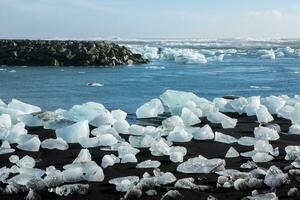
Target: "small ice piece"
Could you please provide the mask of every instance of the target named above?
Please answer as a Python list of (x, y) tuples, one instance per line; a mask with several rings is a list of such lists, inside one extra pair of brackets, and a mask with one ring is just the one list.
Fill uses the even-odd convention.
[(120, 177), (109, 180), (109, 183), (115, 185), (116, 185), (116, 190), (120, 192), (126, 192), (131, 188), (139, 181), (139, 177), (137, 176), (128, 176), (126, 177)]
[(180, 119), (182, 118), (176, 115), (175, 115), (173, 116), (172, 116), (162, 121), (162, 125), (165, 130), (167, 131), (171, 131), (176, 127), (184, 127), (184, 123), (182, 119)]
[(82, 168), (78, 167), (72, 167), (74, 168), (69, 168), (64, 170), (62, 173), (64, 182), (70, 183), (75, 182), (83, 181), (84, 179), (84, 173)]
[(271, 97), (262, 98), (261, 100), (263, 105), (265, 105), (270, 113), (273, 114), (277, 114), (280, 109), (285, 105), (286, 101), (279, 97), (273, 96), (269, 96)]
[(34, 116), (30, 114), (24, 114), (26, 115), (22, 115), (17, 118), (19, 120), (17, 121), (23, 122), (27, 126), (31, 127), (35, 127), (44, 126), (44, 121), (39, 118), (38, 116)]
[(108, 112), (103, 112), (98, 115), (89, 122), (92, 126), (97, 127), (105, 125), (110, 125), (114, 123), (115, 121), (115, 120), (112, 115), (112, 114), (107, 111)]
[(5, 107), (1, 107), (0, 105), (0, 113), (2, 114), (6, 114), (10, 115), (11, 120), (13, 124), (17, 123), (18, 121), (17, 119), (19, 116), (24, 114), (25, 113), (19, 110), (9, 108)]
[(248, 103), (247, 99), (243, 97), (239, 97), (241, 98), (235, 99), (233, 100), (228, 102), (228, 106), (230, 106), (234, 111), (240, 113), (238, 114), (242, 114), (244, 110), (245, 107)]
[(146, 103), (140, 107), (136, 110), (136, 114), (137, 118), (151, 118), (156, 117), (160, 114), (164, 113), (164, 108), (160, 100), (158, 99), (152, 99), (152, 100)]
[(124, 155), (121, 157), (121, 163), (134, 163), (138, 162), (138, 161), (135, 155), (131, 153), (128, 153)]
[(291, 112), (291, 121), (295, 124), (300, 124), (300, 103), (296, 103), (294, 108), (295, 108), (293, 112)]
[(123, 134), (129, 134), (129, 128), (130, 126), (126, 120), (122, 120), (120, 121), (116, 121), (113, 125), (113, 127), (118, 133)]
[(197, 130), (192, 133), (194, 139), (197, 140), (207, 140), (214, 139), (214, 133), (210, 126), (207, 124), (202, 127), (197, 129)]
[(17, 149), (18, 148), (22, 150), (27, 151), (38, 152), (41, 144), (41, 142), (38, 137), (32, 137), (32, 138), (28, 140), (17, 145)]
[(8, 108), (18, 110), (24, 113), (25, 114), (37, 113), (42, 111), (41, 108), (40, 108), (36, 106), (25, 103), (20, 101), (16, 99), (12, 99), (12, 101), (8, 104)]
[(115, 138), (116, 137), (110, 134), (104, 134), (99, 136), (98, 135), (99, 141), (99, 146), (111, 146), (117, 143), (119, 141)]
[(294, 124), (289, 127), (289, 132), (287, 133), (292, 134), (300, 135), (300, 125), (298, 124)]
[(9, 161), (14, 164), (18, 162), (19, 160), (19, 156), (15, 155), (11, 155), (9, 158)]
[(296, 168), (300, 168), (300, 161), (299, 157), (296, 159), (291, 163), (293, 167), (294, 166)]
[(36, 162), (35, 161), (32, 157), (25, 155), (27, 156), (22, 157), (22, 159), (18, 160), (16, 164), (17, 164), (18, 167), (23, 168), (32, 168), (34, 167)]
[(259, 107), (261, 105), (260, 102), (260, 96), (254, 96), (247, 98), (248, 104), (244, 107), (244, 111), (247, 115), (248, 116), (252, 116), (256, 115), (256, 111)]
[(183, 160), (184, 156), (182, 152), (170, 152), (170, 160), (175, 163), (182, 162), (183, 162)]
[(256, 154), (252, 156), (252, 160), (257, 163), (258, 163), (268, 162), (274, 159), (273, 156), (269, 155), (268, 153), (262, 152), (256, 152), (258, 153), (254, 153)]
[(88, 149), (81, 149), (81, 150), (76, 158), (73, 162), (73, 163), (86, 162), (93, 160), (91, 159), (91, 155)]
[(290, 146), (286, 146), (285, 149), (286, 154), (285, 159), (286, 160), (293, 160), (297, 159), (300, 155), (300, 146), (296, 146), (288, 145)]
[(257, 152), (264, 152), (269, 153), (273, 152), (273, 148), (271, 144), (270, 145), (268, 140), (258, 140), (255, 142), (254, 149)]
[(280, 137), (278, 133), (274, 130), (267, 127), (256, 127), (254, 130), (254, 132), (255, 138), (265, 140), (272, 140), (270, 141), (278, 140)]
[(5, 107), (7, 106), (1, 98), (0, 99), (0, 106)]
[(240, 137), (237, 142), (238, 142), (239, 145), (246, 146), (253, 146), (257, 140), (257, 139), (253, 137), (249, 137), (245, 136), (246, 137)]
[(207, 118), (210, 122), (215, 123), (221, 123), (222, 127), (225, 129), (230, 128), (234, 128), (236, 126), (237, 120), (238, 119), (235, 119), (231, 118), (224, 114), (218, 111), (214, 110), (210, 110), (207, 114)]
[(142, 190), (140, 188), (136, 187), (133, 187), (129, 189), (124, 196), (124, 199), (140, 199), (142, 196)]
[(215, 132), (215, 141), (218, 142), (229, 144), (237, 142), (237, 139), (235, 137), (228, 135), (226, 135), (220, 132)]
[(171, 149), (169, 145), (166, 143), (164, 139), (161, 139), (157, 142), (152, 144), (150, 148), (151, 154), (155, 156), (158, 156), (169, 155), (170, 149)]
[(279, 116), (277, 117), (281, 117), (287, 119), (291, 119), (291, 114), (295, 109), (294, 107), (289, 105), (286, 105), (279, 110), (277, 115)]
[(142, 162), (141, 162), (137, 164), (136, 168), (157, 168), (162, 164), (158, 161), (147, 160)]
[(90, 134), (90, 132), (89, 125), (87, 120), (85, 120), (76, 123), (70, 126), (58, 129), (54, 132), (56, 132), (56, 136), (61, 138), (67, 142), (70, 143), (78, 143), (78, 139), (82, 137), (84, 137), (88, 138)]
[(201, 121), (198, 116), (194, 114), (191, 110), (187, 108), (183, 108), (181, 114), (181, 118), (183, 121), (185, 125), (186, 126), (190, 126), (200, 123)]
[(224, 170), (225, 166), (225, 160), (221, 159), (206, 159), (202, 157), (194, 157), (196, 158), (191, 158), (184, 162), (179, 165), (178, 164), (177, 171), (184, 173), (210, 173), (212, 172)]
[(111, 155), (104, 155), (102, 159), (101, 167), (103, 168), (107, 168), (108, 166), (112, 166), (117, 163), (120, 163), (120, 159), (116, 156), (113, 154), (109, 154)]
[(126, 119), (127, 113), (119, 109), (115, 110), (112, 110), (111, 113), (112, 117), (117, 121), (121, 121)]
[(131, 154), (135, 155), (141, 151), (137, 149), (130, 146), (127, 146), (123, 145), (123, 146), (118, 147), (118, 157), (121, 158), (127, 154)]
[(167, 138), (169, 141), (176, 142), (187, 142), (192, 140), (193, 136), (184, 130), (184, 128), (180, 127), (175, 127), (173, 131), (170, 132)]
[(290, 189), (287, 194), (288, 194), (289, 197), (295, 198), (299, 198), (300, 196), (300, 194), (298, 188), (294, 187)]
[(18, 138), (21, 136), (23, 136), (27, 134), (27, 130), (25, 128), (25, 124), (22, 122), (20, 122), (16, 124), (12, 126), (12, 127), (9, 134), (6, 139), (8, 142), (12, 144), (13, 143), (17, 143)]
[(273, 121), (274, 119), (271, 114), (270, 114), (265, 106), (259, 106), (259, 107), (256, 111), (256, 113), (257, 119), (259, 123), (267, 123)]
[(278, 200), (278, 196), (277, 198), (276, 193), (269, 193), (259, 194), (256, 190), (252, 192), (252, 196), (247, 196), (246, 198), (250, 200)]
[(157, 141), (157, 137), (154, 137), (150, 135), (145, 135), (143, 136), (131, 136), (129, 137), (129, 141), (132, 146), (136, 148), (147, 148), (151, 147), (151, 145)]
[(134, 135), (143, 135), (145, 131), (145, 127), (138, 125), (134, 124), (130, 126), (128, 130), (129, 132), (129, 134)]
[(41, 196), (36, 192), (37, 191), (30, 188), (28, 193), (26, 197), (25, 196), (25, 200), (37, 200), (41, 199)]
[(245, 169), (253, 169), (257, 168), (257, 166), (255, 162), (251, 161), (247, 161), (246, 163), (241, 164), (240, 168)]
[(8, 135), (10, 131), (10, 129), (12, 125), (12, 123), (10, 115), (6, 114), (2, 114), (1, 116), (0, 114), (0, 139), (5, 139)]
[(232, 147), (230, 147), (225, 156), (225, 158), (232, 158), (239, 157), (239, 152), (238, 152)]
[(110, 134), (116, 137), (120, 136), (119, 135), (117, 131), (113, 128), (112, 129), (111, 125), (104, 125), (100, 126), (96, 128), (91, 131), (91, 134), (95, 136), (98, 136), (106, 134)]
[(55, 192), (57, 195), (62, 196), (79, 195), (83, 195), (88, 193), (89, 189), (89, 185), (87, 184), (69, 184), (61, 186), (54, 188), (56, 189), (50, 188), (49, 191), (51, 192)]
[(59, 170), (57, 170), (54, 166), (50, 166), (46, 168), (46, 176), (44, 177), (44, 181), (47, 187), (53, 187), (63, 184), (64, 180), (63, 179), (63, 173)]
[(268, 170), (264, 180), (264, 183), (270, 187), (273, 188), (279, 187), (284, 184), (287, 183), (288, 179), (288, 174), (283, 173), (280, 169), (273, 165)]
[(162, 196), (161, 200), (170, 200), (168, 199), (180, 200), (184, 199), (184, 197), (179, 191), (175, 190), (170, 190)]
[(55, 139), (52, 138), (44, 140), (41, 144), (41, 147), (45, 149), (49, 149), (51, 150), (56, 149), (60, 150), (64, 151), (62, 150), (66, 150), (70, 147), (69, 146), (62, 138), (58, 137), (59, 138)]

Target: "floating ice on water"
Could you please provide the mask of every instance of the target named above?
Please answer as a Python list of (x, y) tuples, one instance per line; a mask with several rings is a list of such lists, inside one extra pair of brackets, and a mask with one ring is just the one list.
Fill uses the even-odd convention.
[(121, 157), (121, 163), (134, 163), (138, 162), (138, 161), (135, 155), (131, 153), (128, 153), (124, 155)]
[(67, 184), (69, 185), (65, 185), (57, 187), (54, 189), (49, 189), (50, 192), (53, 192), (60, 196), (65, 196), (76, 195), (83, 195), (88, 193), (89, 189), (89, 185), (87, 184)]
[(269, 59), (273, 59), (273, 61), (276, 57), (275, 52), (274, 53), (273, 49), (269, 50), (261, 49), (263, 50), (258, 50), (257, 52), (260, 56), (262, 58)]
[(27, 125), (25, 126), (34, 127), (42, 126), (44, 125), (44, 121), (39, 118), (38, 116), (34, 116), (30, 114), (24, 114), (26, 115), (22, 115), (17, 118), (19, 122), (20, 121), (23, 122), (23, 123)]
[(283, 99), (279, 97), (275, 96), (269, 96), (271, 97), (262, 98), (261, 100), (262, 104), (266, 106), (268, 110), (271, 114), (277, 114), (280, 109), (285, 105), (286, 101)]
[(221, 54), (219, 55), (217, 57), (217, 55), (209, 57), (207, 59), (208, 62), (222, 62), (224, 58), (225, 54)]
[(181, 114), (181, 118), (186, 126), (190, 126), (200, 123), (201, 121), (198, 117), (198, 116), (194, 114), (191, 110), (187, 108), (183, 108)]
[(160, 114), (164, 113), (164, 108), (160, 100), (158, 99), (152, 99), (152, 100), (146, 103), (140, 107), (136, 110), (136, 114), (137, 118), (149, 118), (156, 117)]
[(32, 137), (32, 138), (28, 140), (17, 145), (17, 149), (18, 148), (25, 151), (29, 151), (38, 152), (41, 144), (41, 142), (38, 137)]
[(293, 160), (297, 159), (300, 155), (300, 146), (295, 146), (289, 145), (285, 147), (286, 157), (285, 155), (285, 160)]
[(109, 183), (115, 185), (116, 185), (116, 187), (117, 191), (121, 192), (125, 192), (135, 185), (135, 182), (136, 184), (139, 180), (139, 177), (137, 176), (129, 176), (125, 177), (120, 177), (109, 180)]
[(197, 128), (192, 134), (194, 139), (197, 140), (207, 140), (214, 139), (214, 133), (210, 126), (207, 124), (200, 128)]
[(126, 120), (122, 120), (120, 121), (116, 121), (113, 125), (113, 127), (118, 133), (123, 134), (129, 134), (129, 130), (128, 130), (130, 126)]
[(84, 137), (88, 138), (90, 134), (90, 132), (89, 125), (87, 120), (85, 120), (76, 123), (70, 126), (58, 129), (55, 131), (57, 137), (61, 137), (64, 140), (69, 143), (78, 143), (79, 138)]
[(232, 147), (230, 147), (225, 156), (225, 158), (232, 158), (239, 157), (239, 152), (238, 152)]
[(228, 135), (226, 135), (220, 132), (215, 132), (215, 141), (218, 142), (229, 144), (237, 142), (237, 139), (235, 137)]
[(16, 164), (17, 164), (18, 167), (23, 168), (32, 168), (34, 167), (36, 162), (35, 161), (32, 157), (25, 155), (27, 156), (22, 157), (22, 159), (19, 159)]
[(25, 103), (20, 101), (16, 99), (12, 99), (12, 101), (8, 104), (8, 108), (18, 110), (24, 113), (24, 114), (28, 114), (41, 112), (41, 108), (40, 108), (36, 106)]
[(270, 114), (265, 106), (259, 106), (259, 107), (256, 111), (256, 113), (257, 119), (259, 123), (266, 123), (270, 122), (274, 120), (271, 114)]
[(170, 132), (167, 138), (169, 141), (176, 142), (186, 142), (191, 141), (191, 140), (193, 136), (184, 130), (184, 128), (180, 127), (175, 127), (173, 131)]
[(273, 129), (271, 129), (267, 127), (256, 127), (254, 130), (254, 132), (255, 138), (263, 140), (272, 140), (270, 141), (278, 140), (280, 137), (278, 133)]
[(179, 165), (178, 164), (177, 171), (184, 173), (211, 173), (211, 172), (223, 170), (225, 166), (225, 160), (221, 159), (206, 159), (202, 157), (194, 157), (196, 158), (191, 158), (184, 162)]
[(45, 149), (49, 149), (51, 150), (55, 149), (62, 150), (66, 150), (70, 147), (69, 146), (62, 138), (58, 137), (57, 139), (49, 138), (51, 139), (46, 139), (41, 143), (41, 147)]
[(280, 169), (273, 165), (269, 168), (265, 177), (264, 182), (265, 184), (272, 188), (275, 188), (280, 186), (286, 183), (287, 183), (288, 179), (288, 175), (282, 172)]
[(240, 137), (237, 142), (238, 142), (239, 145), (248, 146), (253, 146), (257, 140), (257, 139), (253, 137), (249, 137), (245, 136), (246, 137)]
[(252, 160), (257, 163), (268, 162), (274, 159), (273, 156), (269, 155), (268, 153), (262, 152), (256, 152), (255, 155), (252, 156)]
[(105, 85), (101, 83), (87, 83), (87, 86), (98, 87), (102, 87)]
[(128, 130), (129, 132), (129, 134), (134, 135), (143, 135), (145, 130), (145, 127), (138, 125), (134, 124), (130, 126)]
[(141, 162), (137, 164), (136, 168), (157, 168), (162, 164), (158, 161), (147, 160), (142, 162)]
[(111, 155), (104, 155), (102, 159), (101, 167), (103, 168), (107, 168), (108, 166), (112, 166), (117, 163), (120, 163), (120, 159), (116, 156), (113, 154), (109, 154)]

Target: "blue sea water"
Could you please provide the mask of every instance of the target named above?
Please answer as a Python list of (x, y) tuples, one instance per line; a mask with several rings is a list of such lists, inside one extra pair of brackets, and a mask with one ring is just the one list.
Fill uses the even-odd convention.
[[(157, 97), (167, 89), (171, 89), (189, 91), (193, 92), (200, 96), (210, 99), (230, 94), (234, 95), (249, 96), (258, 95), (262, 96), (287, 94), (292, 95), (300, 94), (300, 57), (294, 56), (284, 56), (273, 59), (264, 59), (259, 56), (252, 56), (252, 54), (247, 56), (229, 55), (225, 55), (223, 61), (213, 62), (209, 62), (205, 64), (192, 64), (180, 63), (170, 60), (152, 59), (149, 64), (111, 68), (79, 67), (65, 67), (61, 68), (43, 67), (16, 67), (0, 66), (0, 98), (5, 101), (9, 101), (13, 98), (19, 99), (25, 102), (40, 106), (44, 109), (51, 110), (62, 108), (68, 109), (75, 104), (79, 104), (90, 101), (94, 101), (102, 103), (109, 109), (120, 108), (130, 113), (134, 113), (136, 108), (148, 100)], [(88, 85), (88, 83), (101, 83), (94, 86)]]

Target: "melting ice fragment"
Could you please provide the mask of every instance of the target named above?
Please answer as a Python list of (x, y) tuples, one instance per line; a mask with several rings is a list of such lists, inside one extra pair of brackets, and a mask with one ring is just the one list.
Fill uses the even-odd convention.
[(139, 177), (137, 176), (129, 176), (125, 177), (120, 177), (109, 180), (109, 183), (115, 185), (116, 185), (116, 190), (120, 192), (125, 192), (129, 190), (131, 188), (139, 181)]
[(272, 140), (270, 141), (278, 140), (280, 137), (278, 133), (273, 129), (271, 129), (267, 127), (256, 127), (254, 130), (254, 132), (255, 138), (265, 140)]
[(270, 122), (274, 120), (271, 114), (270, 114), (265, 106), (259, 106), (259, 107), (256, 111), (256, 113), (257, 119), (259, 123), (266, 123)]
[(173, 131), (170, 132), (167, 138), (169, 141), (176, 142), (186, 142), (191, 141), (191, 140), (193, 136), (184, 130), (184, 128), (180, 127), (175, 127)]
[(226, 135), (220, 132), (215, 132), (215, 141), (223, 143), (229, 144), (237, 142), (237, 139), (235, 137), (228, 135)]
[(8, 104), (8, 108), (18, 110), (24, 113), (24, 114), (28, 114), (41, 112), (41, 108), (40, 108), (36, 106), (25, 103), (20, 101), (16, 99), (12, 99), (12, 101)]
[(62, 150), (66, 150), (70, 147), (69, 146), (66, 141), (65, 142), (62, 138), (58, 137), (57, 139), (52, 139), (54, 138), (47, 139), (42, 142), (41, 145), (42, 148), (47, 149), (53, 150), (54, 149)]
[(16, 163), (18, 167), (23, 168), (32, 168), (34, 167), (36, 162), (35, 161), (32, 157), (25, 155), (27, 156), (25, 156), (21, 159), (16, 162), (18, 163)]
[(151, 118), (156, 117), (164, 112), (164, 108), (160, 100), (158, 99), (152, 99), (152, 100), (146, 103), (137, 109), (136, 114), (137, 118)]
[(275, 188), (280, 186), (286, 183), (287, 183), (288, 179), (288, 175), (282, 172), (280, 169), (273, 165), (268, 170), (264, 180), (264, 183), (272, 188)]
[(53, 192), (60, 196), (68, 196), (77, 194), (78, 195), (83, 195), (88, 193), (89, 189), (89, 185), (87, 184), (67, 184), (69, 185), (65, 185), (57, 187), (54, 189), (52, 188), (48, 190), (51, 192)]
[(285, 159), (286, 160), (293, 160), (297, 159), (300, 155), (300, 146), (296, 146), (288, 145), (290, 146), (286, 146), (285, 149), (286, 154)]
[(268, 162), (274, 159), (273, 156), (269, 155), (268, 153), (262, 152), (256, 152), (258, 153), (254, 153), (256, 154), (252, 156), (252, 160), (257, 163)]
[(295, 108), (291, 113), (290, 115), (292, 122), (296, 124), (300, 124), (300, 103), (296, 103), (294, 108)]
[(17, 119), (25, 124), (27, 125), (25, 126), (34, 127), (42, 126), (44, 125), (44, 121), (42, 120), (37, 116), (36, 116), (29, 114), (24, 114), (26, 115), (22, 115), (17, 118)]
[(22, 149), (20, 150), (31, 151), (35, 152), (39, 151), (39, 150), (41, 143), (41, 142), (38, 137), (32, 137), (32, 138), (26, 141), (21, 143), (18, 146), (17, 144), (17, 148)]
[(239, 157), (239, 152), (238, 152), (232, 147), (230, 147), (225, 156), (225, 158), (232, 158)]
[(277, 114), (280, 109), (285, 105), (286, 101), (283, 99), (279, 97), (273, 96), (268, 96), (270, 97), (262, 98), (261, 100), (263, 105), (265, 105), (270, 113), (273, 114)]
[(200, 128), (197, 128), (192, 134), (194, 139), (197, 140), (207, 140), (214, 139), (214, 135), (213, 131), (209, 125), (207, 124)]
[(173, 116), (172, 116), (162, 121), (162, 127), (167, 131), (171, 131), (176, 127), (184, 127), (184, 123), (182, 119), (180, 119), (182, 118), (176, 115), (175, 115)]
[(112, 166), (117, 163), (120, 163), (120, 159), (116, 156), (113, 154), (109, 154), (111, 155), (104, 155), (102, 159), (101, 167), (103, 168), (107, 168), (108, 166)]
[(116, 121), (113, 125), (113, 127), (118, 133), (123, 134), (129, 134), (129, 128), (130, 126), (126, 120), (122, 120), (120, 121)]
[(289, 132), (287, 133), (291, 134), (295, 134), (299, 135), (300, 133), (300, 125), (298, 124), (293, 124), (293, 125), (289, 127)]
[(87, 120), (85, 120), (76, 123), (70, 126), (58, 129), (54, 132), (56, 132), (56, 136), (61, 138), (67, 142), (70, 143), (77, 143), (79, 142), (79, 138), (84, 137), (88, 138), (90, 133), (89, 125)]
[(157, 161), (148, 160), (144, 161), (140, 163), (137, 164), (136, 168), (157, 168), (162, 164), (158, 161)]
[(131, 153), (128, 153), (124, 155), (121, 157), (121, 163), (134, 163), (138, 162), (136, 156), (135, 155)]
[(221, 159), (208, 159), (201, 157), (196, 157), (194, 158), (188, 159), (188, 160), (182, 163), (177, 167), (177, 171), (184, 173), (211, 173), (211, 172), (224, 170), (225, 164), (225, 160)]
[(187, 108), (183, 108), (181, 114), (181, 118), (186, 126), (191, 126), (197, 124), (201, 122), (197, 115), (194, 114), (191, 110)]

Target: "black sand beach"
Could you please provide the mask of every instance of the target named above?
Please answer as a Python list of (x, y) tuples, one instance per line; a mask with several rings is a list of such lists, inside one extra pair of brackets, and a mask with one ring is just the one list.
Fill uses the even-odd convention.
[[(185, 190), (179, 190), (185, 199), (193, 200), (206, 199), (210, 195), (218, 199), (240, 199), (251, 194), (251, 190), (243, 191), (237, 191), (233, 188), (228, 189), (222, 188), (216, 188), (217, 178), (217, 174), (185, 174), (177, 172), (176, 168), (178, 164), (170, 162), (169, 157), (165, 156), (159, 157), (155, 157), (151, 155), (148, 149), (142, 151), (136, 155), (139, 162), (150, 159), (157, 160), (161, 162), (160, 170), (164, 172), (172, 172), (177, 178), (194, 177), (196, 184), (200, 184), (209, 185), (214, 187), (214, 191), (210, 192), (196, 192)], [(117, 192), (114, 185), (107, 184), (109, 179), (132, 175), (142, 176), (145, 171), (152, 173), (153, 169), (135, 169), (136, 163), (132, 164), (119, 164), (103, 169), (105, 176), (105, 180), (100, 183), (89, 183), (90, 189), (87, 195), (78, 196), (60, 197), (46, 191), (39, 193), (43, 199), (100, 199), (104, 200), (119, 199), (124, 196), (124, 193)], [(173, 144), (186, 147), (188, 152), (183, 160), (201, 155), (208, 158), (221, 158), (226, 160), (226, 169), (237, 169), (241, 171), (248, 171), (244, 169), (240, 169), (240, 165), (251, 159), (242, 157), (225, 159), (225, 155), (228, 149), (232, 146), (240, 152), (253, 150), (253, 147), (247, 147), (236, 144), (226, 144), (215, 142), (211, 140), (205, 141), (197, 141), (193, 140), (190, 142)], [(13, 154), (21, 156), (28, 155), (38, 160), (36, 167), (43, 169), (53, 164), (56, 168), (61, 169), (63, 165), (71, 163), (77, 156), (82, 147), (78, 144), (72, 144), (68, 150), (64, 151), (42, 149), (38, 152), (34, 153), (21, 151), (17, 149)], [(232, 117), (236, 117), (238, 121), (236, 128), (232, 129), (223, 129), (221, 125), (209, 123), (204, 117), (200, 125), (209, 124), (214, 131), (219, 131), (226, 134), (234, 136), (238, 138), (241, 136), (253, 136), (253, 129), (260, 125), (256, 122), (256, 117), (249, 117), (245, 115), (240, 115), (232, 113), (227, 114)], [(289, 172), (283, 168), (290, 165), (290, 161), (284, 160), (285, 153), (284, 148), (288, 145), (300, 145), (300, 136), (294, 135), (281, 135), (279, 140), (270, 143), (275, 147), (279, 147), (280, 155), (273, 160), (267, 163), (258, 163), (258, 166), (268, 168), (274, 164), (286, 173)], [(276, 193), (279, 199), (289, 199), (287, 195), (288, 190), (293, 187), (300, 187), (300, 183), (292, 179), (290, 184), (276, 189)], [(41, 140), (48, 138), (55, 138), (54, 131), (45, 130), (41, 128), (28, 128), (30, 134), (38, 134)], [(116, 153), (114, 152), (101, 151), (99, 147), (89, 149), (93, 160), (100, 165), (102, 158), (105, 154)], [(174, 185), (170, 185), (165, 187), (157, 188), (158, 196), (149, 197), (144, 194), (141, 199), (159, 199)], [(275, 120), (271, 123), (276, 123), (280, 125), (282, 132), (287, 132), (291, 122), (281, 118), (274, 117)], [(11, 154), (0, 155), (0, 167), (13, 165), (7, 160)], [(0, 196), (0, 199), (24, 199), (27, 193), (24, 194)], [(148, 120), (148, 123), (153, 123), (158, 126), (159, 120)], [(128, 135), (122, 135), (122, 137), (128, 139)], [(145, 124), (145, 121), (140, 121), (139, 124)], [(271, 191), (267, 187), (262, 190)]]

